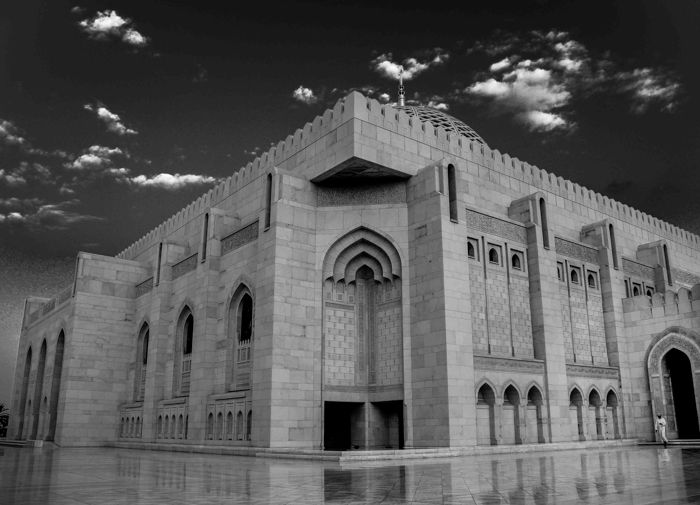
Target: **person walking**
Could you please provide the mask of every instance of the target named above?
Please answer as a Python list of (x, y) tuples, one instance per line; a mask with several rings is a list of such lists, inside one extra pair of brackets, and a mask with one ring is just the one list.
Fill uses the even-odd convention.
[(659, 413), (655, 422), (655, 429), (664, 445), (664, 447), (667, 447), (668, 441), (666, 434), (666, 429), (667, 423), (664, 417)]

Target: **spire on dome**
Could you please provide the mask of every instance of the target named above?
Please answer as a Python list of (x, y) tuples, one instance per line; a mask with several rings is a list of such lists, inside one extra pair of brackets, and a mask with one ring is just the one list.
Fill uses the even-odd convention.
[(399, 72), (399, 79), (398, 100), (398, 106), (405, 106), (405, 97), (402, 74), (404, 70), (402, 66), (401, 65)]

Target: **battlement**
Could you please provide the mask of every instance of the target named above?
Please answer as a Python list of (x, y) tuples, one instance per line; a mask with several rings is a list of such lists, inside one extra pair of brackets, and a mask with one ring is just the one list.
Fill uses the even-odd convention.
[(695, 311), (700, 311), (700, 284), (696, 284), (691, 289), (681, 288), (676, 292), (669, 290), (664, 293), (655, 293), (651, 297), (642, 295), (623, 299), (623, 310), (626, 315), (634, 314), (633, 319), (638, 320), (651, 319), (653, 318), (683, 314)]
[(700, 249), (700, 237), (629, 206), (575, 183), (522, 161), (479, 142), (414, 117), (388, 104), (382, 104), (355, 91), (337, 101), (332, 109), (328, 109), (248, 164), (240, 168), (213, 188), (119, 253), (116, 258), (131, 259), (178, 229), (191, 219), (232, 195), (274, 167), (282, 164), (346, 122), (355, 118), (397, 134), (410, 138), (427, 147), (426, 154), (432, 158), (442, 158), (446, 154), (468, 160), (494, 171), (533, 186), (555, 197), (561, 197), (666, 239), (696, 250)]

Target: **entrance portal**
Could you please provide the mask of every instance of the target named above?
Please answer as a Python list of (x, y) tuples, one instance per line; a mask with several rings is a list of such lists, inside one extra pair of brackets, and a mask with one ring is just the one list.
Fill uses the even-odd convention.
[(678, 349), (672, 349), (664, 356), (663, 366), (665, 389), (669, 389), (667, 398), (668, 416), (673, 415), (673, 419), (669, 419), (669, 422), (674, 421), (676, 426), (679, 438), (700, 438), (700, 434), (693, 381), (693, 375), (690, 361), (687, 355)]
[(338, 451), (349, 450), (355, 446), (359, 447), (363, 445), (361, 441), (357, 440), (364, 432), (364, 403), (340, 402), (325, 402), (324, 417), (324, 448), (327, 450), (336, 450)]

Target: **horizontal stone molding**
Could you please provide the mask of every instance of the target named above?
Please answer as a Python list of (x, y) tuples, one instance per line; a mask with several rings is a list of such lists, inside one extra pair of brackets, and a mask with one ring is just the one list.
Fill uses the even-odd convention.
[(477, 230), (509, 240), (523, 244), (527, 244), (526, 227), (481, 213), (468, 209), (466, 211), (466, 225), (468, 230)]
[(580, 260), (581, 261), (594, 264), (598, 264), (598, 254), (596, 249), (592, 247), (555, 236), (555, 249), (557, 254)]
[(652, 267), (627, 258), (622, 257), (622, 262), (623, 272), (628, 275), (641, 278), (645, 280), (654, 281), (654, 268)]
[(361, 386), (363, 385), (355, 386), (331, 385), (324, 385), (322, 390), (326, 391), (341, 392), (371, 393), (390, 392), (399, 391), (403, 392), (403, 384), (393, 384), (391, 385), (373, 385)]
[(191, 271), (196, 269), (197, 263), (198, 254), (196, 253), (173, 265), (172, 270), (172, 278), (175, 279)]
[(499, 371), (514, 372), (512, 371), (531, 373), (544, 374), (544, 361), (540, 360), (535, 360), (514, 358), (480, 355), (474, 355), (474, 368), (483, 371)]
[(614, 367), (607, 367), (591, 365), (587, 365), (567, 363), (566, 366), (567, 375), (571, 377), (583, 377), (600, 378), (619, 379), (619, 370)]
[(154, 281), (153, 276), (147, 279), (136, 285), (136, 296), (137, 298), (149, 292), (153, 289)]
[(259, 231), (259, 222), (257, 220), (224, 237), (221, 241), (221, 254), (223, 255), (239, 248), (257, 239)]

